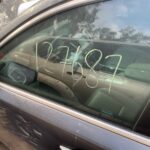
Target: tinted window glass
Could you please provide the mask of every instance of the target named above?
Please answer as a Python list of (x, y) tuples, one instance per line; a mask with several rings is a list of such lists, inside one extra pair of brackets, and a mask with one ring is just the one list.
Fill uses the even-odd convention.
[(149, 22), (150, 18), (149, 14), (150, 9), (149, 0), (120, 0), (111, 1), (103, 2), (76, 8), (54, 16), (43, 21), (29, 29), (15, 38), (7, 45), (0, 49), (1, 57), (1, 80), (29, 91), (50, 99), (78, 109), (93, 115), (106, 121), (112, 122), (129, 128), (134, 128), (144, 107), (148, 100), (150, 89), (150, 50), (150, 37)]

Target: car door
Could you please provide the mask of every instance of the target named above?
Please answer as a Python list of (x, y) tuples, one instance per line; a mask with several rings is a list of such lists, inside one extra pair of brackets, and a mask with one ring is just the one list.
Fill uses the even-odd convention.
[[(9, 134), (15, 136), (15, 141), (19, 141), (18, 136), (20, 137), (20, 141), (33, 149), (59, 149), (61, 145), (71, 149), (95, 150), (102, 149), (108, 149), (115, 150), (124, 149), (148, 150), (150, 145), (149, 135), (146, 132), (149, 126), (143, 122), (148, 111), (150, 86), (149, 85), (149, 36), (145, 33), (148, 29), (147, 21), (150, 16), (143, 17), (149, 10), (147, 4), (148, 0), (144, 3), (139, 0), (133, 1), (89, 1), (71, 1), (62, 3), (52, 8), (47, 7), (36, 14), (31, 13), (32, 17), (29, 17), (8, 32), (7, 36), (3, 37), (0, 46), (0, 93), (2, 121), (2, 129)], [(18, 144), (2, 138), (5, 144), (15, 147)], [(144, 13), (139, 6), (146, 8)], [(46, 5), (48, 1), (42, 3)], [(22, 147), (26, 148), (22, 143)]]

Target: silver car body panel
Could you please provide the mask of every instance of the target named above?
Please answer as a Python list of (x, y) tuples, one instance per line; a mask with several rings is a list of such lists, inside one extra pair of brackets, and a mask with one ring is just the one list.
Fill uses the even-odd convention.
[(130, 149), (143, 150), (148, 150), (150, 145), (150, 140), (139, 135), (112, 125), (99, 120), (95, 119), (83, 114), (65, 107), (63, 106), (42, 98), (36, 96), (23, 91), (12, 87), (2, 83), (0, 83), (0, 92), (1, 98), (4, 102), (9, 104), (20, 109), (21, 110), (43, 121), (63, 129), (64, 130), (74, 135), (75, 135), (75, 139), (79, 137), (87, 140), (87, 142), (90, 142), (105, 149), (119, 150), (120, 148), (125, 150), (127, 149), (132, 150)]

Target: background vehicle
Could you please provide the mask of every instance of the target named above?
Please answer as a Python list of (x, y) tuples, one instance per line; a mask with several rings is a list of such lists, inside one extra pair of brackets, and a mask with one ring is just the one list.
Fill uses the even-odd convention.
[(19, 5), (18, 10), (18, 16), (20, 14), (24, 11), (38, 2), (40, 0), (32, 0), (32, 1), (21, 3), (23, 4)]
[[(2, 0), (0, 2), (0, 32), (2, 32), (2, 28), (3, 28), (10, 22), (19, 14), (27, 8), (27, 4), (29, 8), (31, 6), (31, 2), (33, 5), (35, 2), (35, 0)], [(28, 2), (30, 1), (30, 3)]]
[[(33, 149), (59, 149), (60, 145), (64, 146), (71, 149), (87, 149), (91, 150), (102, 149), (108, 149), (115, 150), (124, 149), (148, 150), (150, 145), (149, 118), (149, 96), (150, 90), (149, 81), (149, 39), (150, 41), (148, 21), (149, 19), (148, 13), (149, 9), (147, 4), (148, 0), (142, 1), (138, 0), (129, 1), (125, 0), (107, 1), (94, 0), (58, 1), (58, 2), (45, 0), (39, 3), (21, 15), (8, 26), (0, 36), (0, 94), (2, 114), (3, 114), (2, 120), (2, 128), (4, 128), (16, 138), (19, 136), (21, 140)], [(21, 147), (26, 147), (22, 144)], [(6, 141), (6, 138), (2, 138)]]

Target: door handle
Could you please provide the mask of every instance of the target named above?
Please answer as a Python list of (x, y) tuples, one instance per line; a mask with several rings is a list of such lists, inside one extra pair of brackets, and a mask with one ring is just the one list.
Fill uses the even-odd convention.
[(74, 71), (73, 73), (69, 71), (70, 72), (65, 72), (69, 75), (73, 75), (82, 76), (84, 78), (85, 78), (87, 77), (80, 72)]

